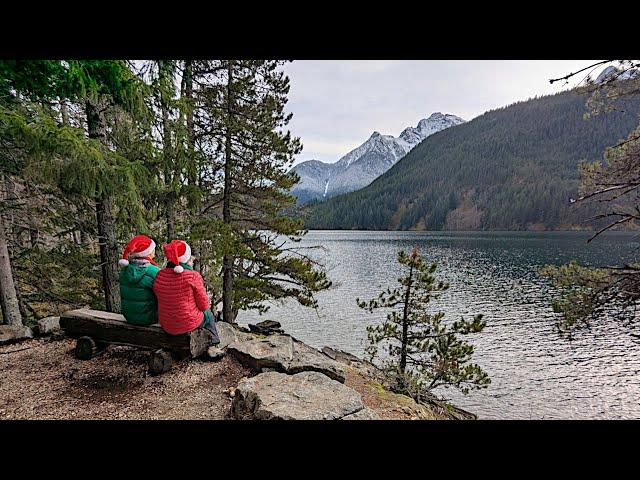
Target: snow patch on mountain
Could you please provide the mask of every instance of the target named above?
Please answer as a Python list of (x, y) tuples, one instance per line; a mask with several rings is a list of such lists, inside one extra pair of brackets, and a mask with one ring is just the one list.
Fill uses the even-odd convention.
[(335, 163), (327, 163), (316, 160), (304, 161), (293, 168), (301, 179), (291, 191), (298, 197), (299, 202), (304, 203), (314, 199), (329, 197), (363, 188), (385, 172), (419, 143), (429, 136), (447, 128), (464, 123), (463, 119), (455, 115), (436, 112), (430, 116), (419, 121), (416, 127), (406, 127), (397, 138), (391, 135), (384, 135), (376, 131), (362, 144), (346, 154)]
[(632, 69), (622, 70), (615, 66), (609, 66), (603, 70), (594, 81), (594, 83), (599, 84), (606, 82), (618, 80), (627, 80), (638, 77), (640, 75), (640, 71), (636, 69)]

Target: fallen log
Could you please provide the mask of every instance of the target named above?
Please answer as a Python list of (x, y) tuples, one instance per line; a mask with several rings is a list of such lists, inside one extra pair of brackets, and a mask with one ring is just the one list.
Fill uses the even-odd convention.
[[(66, 312), (60, 316), (60, 326), (68, 336), (73, 338), (88, 337), (97, 345), (104, 344), (115, 344), (155, 350), (162, 349), (177, 353), (177, 357), (189, 356), (195, 358), (203, 355), (211, 344), (212, 333), (205, 329), (197, 329), (186, 334), (178, 335), (168, 335), (158, 324), (147, 326), (140, 326), (127, 323), (122, 315), (103, 311), (87, 309), (79, 309)], [(89, 341), (83, 339), (85, 346), (80, 349), (86, 352)], [(90, 351), (94, 352), (93, 346), (91, 346)]]

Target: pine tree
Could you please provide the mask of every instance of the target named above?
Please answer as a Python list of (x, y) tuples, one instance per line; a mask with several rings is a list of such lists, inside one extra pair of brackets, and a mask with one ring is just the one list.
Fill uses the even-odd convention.
[(177, 112), (178, 108), (176, 77), (178, 68), (178, 62), (173, 60), (159, 60), (152, 63), (157, 71), (156, 76), (152, 82), (153, 96), (157, 129), (159, 133), (159, 159), (160, 169), (159, 174), (162, 180), (163, 186), (160, 199), (165, 220), (166, 228), (166, 233), (165, 237), (168, 242), (175, 238), (176, 230), (176, 209), (179, 205), (182, 176), (179, 151), (180, 147), (179, 139), (180, 123)]
[[(27, 301), (21, 303), (18, 288), (16, 294), (19, 309), (28, 308), (31, 316), (50, 310), (50, 304), (86, 305), (118, 311), (117, 261), (120, 242), (134, 231), (149, 233), (159, 227), (167, 237), (182, 236), (192, 244), (197, 266), (217, 296), (224, 291), (227, 320), (233, 321), (240, 308), (268, 309), (264, 301), (293, 297), (306, 306), (315, 306), (314, 293), (330, 285), (320, 267), (294, 245), (304, 232), (300, 221), (289, 218), (286, 213), (295, 200), (286, 193), (297, 179), (288, 171), (301, 143), (284, 130), (291, 116), (284, 112), (289, 81), (278, 69), (280, 62), (254, 61), (185, 60), (129, 63), (122, 61), (69, 61), (0, 62), (2, 165), (2, 179), (11, 178), (12, 194), (23, 206), (23, 215), (3, 215), (3, 220), (10, 219), (8, 248), (13, 244), (21, 260), (3, 270), (13, 272), (26, 289)], [(81, 288), (72, 281), (74, 274), (82, 275)], [(101, 283), (104, 302), (97, 301)]]
[(398, 279), (400, 287), (387, 289), (376, 298), (367, 302), (355, 299), (359, 306), (371, 313), (378, 309), (390, 310), (382, 324), (367, 326), (369, 341), (367, 352), (372, 360), (377, 357), (380, 344), (386, 346), (389, 359), (382, 363), (383, 371), (388, 375), (392, 388), (401, 393), (407, 394), (418, 400), (427, 392), (441, 386), (459, 388), (464, 394), (473, 389), (486, 387), (490, 382), (488, 375), (477, 365), (470, 363), (474, 350), (472, 345), (460, 339), (459, 335), (482, 332), (486, 324), (482, 319), (482, 315), (477, 315), (470, 321), (462, 319), (449, 325), (443, 323), (444, 312), (429, 313), (429, 305), (432, 300), (437, 299), (440, 293), (448, 289), (450, 285), (435, 278), (436, 264), (426, 264), (415, 249), (410, 255), (403, 251), (399, 252), (397, 261), (408, 270), (405, 276)]
[[(141, 107), (140, 99), (136, 97), (141, 85), (124, 61), (71, 61), (69, 72), (69, 88), (71, 96), (84, 102), (89, 139), (97, 139), (105, 150), (110, 148), (107, 118), (110, 110), (119, 107), (131, 112), (137, 107)], [(117, 192), (98, 184), (95, 193), (95, 204), (104, 291), (106, 310), (120, 312), (120, 301), (117, 263), (119, 256), (119, 250), (116, 233), (115, 208)]]
[[(10, 139), (13, 157), (20, 159), (20, 164), (16, 169), (17, 174), (29, 177), (27, 184), (50, 185), (50, 196), (66, 197), (78, 201), (77, 211), (83, 211), (84, 200), (91, 200), (96, 209), (94, 223), (99, 239), (104, 294), (107, 308), (117, 311), (119, 293), (116, 268), (119, 250), (116, 238), (117, 215), (129, 218), (129, 227), (141, 223), (141, 192), (147, 176), (144, 159), (144, 151), (148, 146), (144, 124), (145, 107), (140, 94), (144, 87), (132, 73), (125, 62), (113, 61), (33, 62), (5, 62), (2, 67), (11, 105), (2, 108), (0, 123), (3, 137)], [(82, 118), (74, 122), (70, 110)], [(87, 230), (80, 230), (86, 237)]]
[[(571, 335), (574, 330), (589, 326), (593, 320), (607, 318), (612, 314), (616, 318), (633, 321), (637, 318), (636, 310), (640, 299), (640, 264), (636, 262), (607, 268), (584, 267), (574, 261), (562, 266), (547, 265), (540, 270), (541, 275), (549, 277), (560, 290), (560, 295), (552, 301), (554, 311), (560, 314), (556, 326), (560, 332)], [(640, 186), (640, 127), (636, 127), (624, 140), (604, 150), (604, 160), (580, 164), (580, 194), (575, 202), (579, 205), (589, 204), (596, 209), (596, 218), (605, 223), (591, 238), (589, 242), (607, 230), (623, 227), (637, 229), (640, 218), (640, 206), (638, 194)], [(586, 118), (597, 117), (604, 113), (618, 110), (627, 111), (628, 100), (640, 98), (640, 75), (636, 74), (640, 63), (626, 60), (618, 62), (614, 72), (604, 81), (595, 84), (590, 77), (581, 89), (590, 94), (587, 104)], [(638, 116), (630, 116), (637, 121)]]
[(9, 192), (15, 190), (15, 183), (20, 181), (18, 176), (24, 167), (24, 162), (13, 136), (16, 123), (24, 122), (29, 115), (28, 110), (21, 108), (24, 100), (37, 101), (47, 100), (54, 96), (56, 81), (61, 77), (62, 67), (58, 61), (28, 61), (2, 60), (0, 64), (0, 304), (3, 322), (9, 324), (21, 324), (23, 315), (17, 286), (14, 277), (9, 246), (9, 238), (11, 226), (8, 221), (16, 207), (15, 199), (11, 198)]
[(300, 140), (283, 131), (292, 116), (284, 112), (289, 88), (288, 78), (278, 69), (282, 62), (261, 60), (223, 60), (208, 67), (217, 81), (201, 89), (202, 109), (211, 123), (202, 137), (215, 149), (207, 166), (207, 181), (219, 190), (213, 195), (209, 195), (202, 209), (203, 214), (198, 229), (207, 232), (222, 258), (222, 296), (224, 321), (234, 322), (239, 309), (250, 308), (266, 311), (265, 300), (293, 297), (303, 305), (315, 306), (314, 293), (329, 286), (325, 273), (307, 256), (294, 247), (284, 245), (286, 238), (295, 243), (303, 233), (301, 221), (290, 218), (283, 211), (295, 203), (295, 198), (287, 193), (297, 180), (295, 174), (289, 173), (294, 157), (301, 149)]

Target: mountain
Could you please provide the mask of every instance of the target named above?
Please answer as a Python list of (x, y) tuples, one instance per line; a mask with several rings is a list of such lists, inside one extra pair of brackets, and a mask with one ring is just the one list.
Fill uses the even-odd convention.
[(640, 71), (636, 69), (629, 69), (623, 70), (618, 68), (614, 66), (609, 66), (602, 71), (594, 81), (594, 83), (599, 84), (612, 81), (627, 80), (635, 78), (640, 75)]
[(327, 198), (343, 193), (353, 191), (366, 186), (392, 166), (415, 146), (430, 135), (452, 126), (462, 124), (464, 120), (454, 115), (435, 112), (428, 118), (420, 120), (416, 127), (407, 127), (397, 138), (390, 135), (383, 135), (376, 131), (361, 145), (348, 153), (335, 163), (326, 163), (315, 160), (305, 161), (293, 167), (301, 179), (292, 190), (300, 203), (305, 203), (311, 200)]
[(619, 110), (584, 119), (588, 94), (568, 91), (554, 95), (536, 98), (488, 112), (463, 124), (428, 137), (386, 172), (363, 189), (306, 206), (301, 210), (307, 228), (315, 229), (426, 230), (538, 230), (583, 228), (593, 208), (580, 204), (572, 205), (570, 199), (578, 196), (579, 162), (603, 159), (604, 148), (616, 144), (638, 126), (640, 113), (640, 97), (629, 97), (621, 104)]

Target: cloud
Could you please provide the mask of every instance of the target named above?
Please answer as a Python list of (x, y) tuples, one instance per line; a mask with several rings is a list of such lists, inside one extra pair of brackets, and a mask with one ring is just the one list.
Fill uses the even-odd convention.
[(436, 111), (455, 114), (468, 120), (487, 111), (538, 95), (555, 93), (566, 87), (558, 83), (550, 85), (548, 79), (559, 77), (590, 64), (589, 60), (567, 61), (364, 61), (295, 61), (284, 67), (291, 80), (288, 109), (294, 114), (290, 127), (293, 134), (300, 137), (305, 147), (297, 162), (313, 158), (333, 162), (368, 138), (374, 130), (397, 136), (406, 126), (412, 125)]

